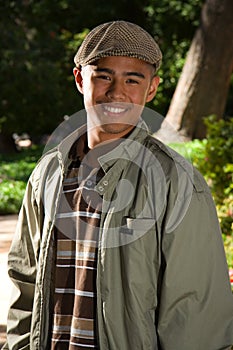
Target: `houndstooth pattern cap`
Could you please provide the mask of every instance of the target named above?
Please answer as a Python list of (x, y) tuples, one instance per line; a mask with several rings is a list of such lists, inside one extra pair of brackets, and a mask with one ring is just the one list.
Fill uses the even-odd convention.
[(74, 61), (77, 67), (88, 65), (93, 63), (99, 59), (104, 57), (115, 56), (124, 56), (137, 58), (153, 65), (158, 71), (162, 58), (162, 54), (158, 45), (150, 34), (138, 25), (124, 21), (114, 21), (102, 24), (93, 29), (86, 37), (79, 48), (74, 58)]

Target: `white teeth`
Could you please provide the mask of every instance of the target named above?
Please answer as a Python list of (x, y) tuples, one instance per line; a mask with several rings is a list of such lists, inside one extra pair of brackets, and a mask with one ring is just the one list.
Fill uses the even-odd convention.
[(106, 106), (104, 108), (107, 112), (119, 114), (120, 113), (125, 112), (126, 109), (121, 108), (117, 108)]

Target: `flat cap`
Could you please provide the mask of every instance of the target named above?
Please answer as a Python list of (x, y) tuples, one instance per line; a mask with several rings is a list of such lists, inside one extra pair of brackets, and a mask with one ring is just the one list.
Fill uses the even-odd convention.
[(161, 64), (162, 54), (158, 45), (150, 34), (138, 25), (124, 21), (114, 21), (105, 23), (98, 26), (91, 30), (82, 43), (77, 52), (74, 58), (74, 61), (77, 67), (88, 65), (93, 63), (99, 59), (104, 57), (115, 56), (123, 56), (137, 58), (153, 65), (157, 70)]

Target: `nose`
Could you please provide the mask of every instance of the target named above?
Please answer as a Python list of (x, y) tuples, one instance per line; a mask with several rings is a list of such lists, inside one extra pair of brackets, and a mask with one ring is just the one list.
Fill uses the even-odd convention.
[(106, 93), (107, 97), (112, 101), (124, 101), (126, 97), (124, 87), (121, 81), (113, 80)]

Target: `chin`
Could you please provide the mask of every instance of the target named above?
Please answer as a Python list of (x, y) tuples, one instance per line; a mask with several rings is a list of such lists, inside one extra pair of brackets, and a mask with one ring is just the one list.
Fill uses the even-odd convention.
[(102, 125), (102, 131), (106, 133), (115, 135), (120, 134), (125, 134), (129, 132), (129, 131), (133, 129), (134, 125), (130, 125), (118, 123), (110, 123), (112, 124), (108, 124)]

